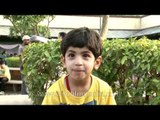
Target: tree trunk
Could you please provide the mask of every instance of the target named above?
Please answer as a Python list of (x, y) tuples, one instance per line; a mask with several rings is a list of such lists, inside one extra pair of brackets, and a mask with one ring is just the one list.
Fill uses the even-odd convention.
[(103, 40), (107, 38), (108, 27), (108, 23), (109, 15), (104, 15), (102, 21), (102, 27), (100, 31), (100, 35), (102, 39)]

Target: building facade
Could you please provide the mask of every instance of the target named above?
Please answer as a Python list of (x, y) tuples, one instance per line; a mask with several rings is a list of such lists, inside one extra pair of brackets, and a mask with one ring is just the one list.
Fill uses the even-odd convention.
[[(110, 15), (110, 17), (108, 21), (108, 32), (106, 38), (125, 38), (141, 36), (146, 35), (156, 34), (160, 32), (159, 28), (160, 26), (160, 15)], [(100, 15), (94, 15), (89, 16), (85, 15), (84, 16), (80, 15), (56, 15), (56, 16), (49, 26), (51, 34), (51, 37), (58, 37), (58, 33), (64, 31), (62, 32), (66, 32), (66, 33), (75, 28), (84, 27), (88, 27), (97, 31), (99, 33), (102, 26), (102, 16)], [(3, 36), (8, 36), (9, 34), (9, 29), (12, 25), (10, 21), (3, 18), (3, 15), (0, 15), (0, 35)], [(43, 25), (47, 24), (47, 19), (40, 23)]]

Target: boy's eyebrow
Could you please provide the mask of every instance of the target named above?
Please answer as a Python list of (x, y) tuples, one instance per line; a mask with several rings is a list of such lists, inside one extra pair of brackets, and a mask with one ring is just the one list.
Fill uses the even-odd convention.
[(68, 50), (68, 52), (72, 52), (74, 53), (76, 52), (72, 50)]
[(89, 51), (84, 51), (81, 53), (92, 53)]
[[(92, 53), (88, 50), (84, 51), (82, 51), (83, 55), (85, 53)], [(67, 51), (69, 52), (76, 53), (76, 51), (72, 50)]]

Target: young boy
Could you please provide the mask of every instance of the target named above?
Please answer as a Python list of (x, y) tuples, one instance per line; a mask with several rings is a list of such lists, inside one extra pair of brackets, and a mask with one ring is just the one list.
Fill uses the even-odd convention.
[(46, 94), (42, 103), (42, 105), (116, 105), (116, 104), (112, 91), (111, 87), (105, 82), (92, 74), (93, 69), (97, 70), (99, 67), (102, 61), (101, 52), (102, 54), (102, 44), (99, 34), (94, 31), (89, 29), (89, 28), (84, 27), (82, 28), (75, 29), (71, 31), (66, 35), (61, 44), (61, 46), (62, 58), (61, 58), (63, 65), (67, 70), (68, 75), (65, 75), (53, 84), (51, 86), (48, 90)]

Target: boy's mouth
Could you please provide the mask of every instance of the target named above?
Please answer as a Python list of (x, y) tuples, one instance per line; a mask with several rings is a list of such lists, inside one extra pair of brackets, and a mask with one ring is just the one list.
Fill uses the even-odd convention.
[(74, 72), (84, 72), (84, 70), (78, 69), (73, 69)]

